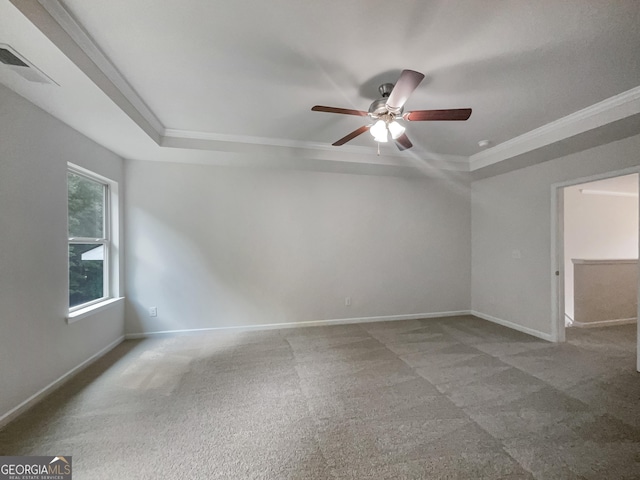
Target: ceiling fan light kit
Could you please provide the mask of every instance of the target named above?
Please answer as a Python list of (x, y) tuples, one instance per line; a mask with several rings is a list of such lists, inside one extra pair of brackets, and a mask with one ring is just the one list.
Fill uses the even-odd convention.
[(370, 127), (370, 132), (376, 141), (384, 143), (388, 142), (388, 135), (387, 126), (384, 120), (378, 120), (374, 125)]
[(411, 70), (403, 70), (396, 84), (387, 83), (380, 85), (379, 90), (382, 97), (372, 102), (367, 112), (356, 110), (315, 105), (312, 111), (363, 116), (368, 116), (374, 120), (373, 124), (363, 126), (345, 136), (331, 145), (336, 146), (341, 146), (368, 130), (378, 143), (387, 143), (390, 135), (400, 151), (413, 147), (405, 132), (405, 127), (396, 120), (403, 119), (409, 121), (463, 121), (468, 119), (472, 112), (471, 108), (442, 110), (420, 110), (403, 113), (404, 106), (410, 95), (418, 86), (424, 78), (424, 74)]
[(391, 136), (394, 140), (400, 137), (405, 132), (406, 128), (396, 121), (391, 121), (387, 126), (388, 129)]

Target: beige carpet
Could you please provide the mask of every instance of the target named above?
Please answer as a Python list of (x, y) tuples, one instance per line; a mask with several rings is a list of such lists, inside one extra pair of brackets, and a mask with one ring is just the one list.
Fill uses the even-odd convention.
[(360, 479), (483, 479), (640, 479), (640, 374), (635, 372), (635, 325), (568, 332), (569, 342), (558, 346), (472, 317), (462, 317), (230, 334), (214, 333), (125, 342), (0, 432), (0, 455), (73, 455), (74, 479), (312, 479), (335, 478)]

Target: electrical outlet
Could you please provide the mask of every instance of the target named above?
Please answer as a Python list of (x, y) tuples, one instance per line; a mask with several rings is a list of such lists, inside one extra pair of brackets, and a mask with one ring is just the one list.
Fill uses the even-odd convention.
[(149, 316), (152, 317), (157, 317), (157, 307), (154, 306), (149, 308)]
[(351, 297), (345, 297), (345, 305), (347, 306), (351, 306), (352, 300), (351, 302)]

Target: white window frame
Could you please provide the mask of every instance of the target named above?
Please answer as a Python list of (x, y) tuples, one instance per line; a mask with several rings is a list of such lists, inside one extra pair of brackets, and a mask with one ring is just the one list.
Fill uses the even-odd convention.
[[(112, 291), (112, 283), (111, 279), (112, 275), (111, 261), (112, 243), (111, 237), (112, 229), (112, 222), (111, 199), (113, 182), (82, 167), (69, 163), (67, 169), (67, 173), (71, 173), (85, 178), (93, 182), (101, 184), (104, 188), (103, 209), (103, 237), (99, 238), (85, 237), (68, 237), (68, 245), (77, 244), (88, 244), (103, 245), (104, 252), (103, 269), (103, 296), (97, 299), (68, 308), (70, 314), (110, 300), (113, 298)], [(69, 281), (69, 266), (67, 263), (67, 282)], [(67, 284), (67, 300), (69, 295), (69, 285)], [(67, 210), (67, 222), (69, 217)]]

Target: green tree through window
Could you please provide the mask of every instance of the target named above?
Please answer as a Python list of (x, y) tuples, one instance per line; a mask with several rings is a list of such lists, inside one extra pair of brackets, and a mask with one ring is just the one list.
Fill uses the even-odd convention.
[(68, 224), (69, 246), (69, 304), (70, 308), (97, 300), (106, 296), (105, 283), (105, 276), (107, 245), (107, 239), (105, 233), (105, 210), (107, 190), (107, 186), (84, 176), (68, 171)]

